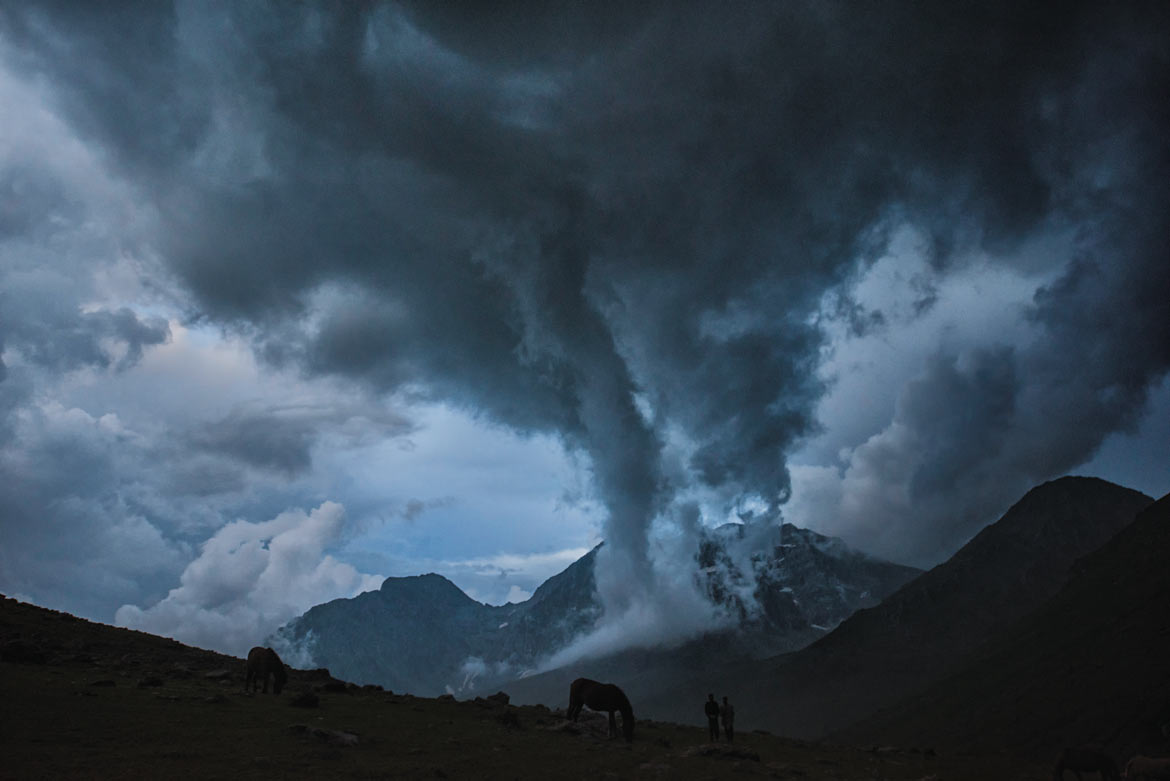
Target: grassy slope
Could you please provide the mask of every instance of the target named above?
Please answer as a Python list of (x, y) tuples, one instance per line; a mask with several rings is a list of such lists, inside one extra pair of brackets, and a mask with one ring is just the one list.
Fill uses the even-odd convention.
[[(913, 751), (872, 751), (798, 742), (762, 734), (742, 733), (735, 746), (756, 753), (760, 759), (693, 754), (705, 744), (705, 730), (671, 724), (640, 722), (634, 744), (604, 740), (604, 720), (587, 719), (574, 731), (557, 714), (540, 707), (503, 708), (352, 688), (336, 692), (321, 689), (329, 679), (323, 671), (295, 672), (281, 697), (242, 693), (243, 660), (187, 647), (166, 639), (97, 624), (5, 599), (0, 604), (0, 700), (0, 740), (5, 748), (2, 778), (169, 778), (232, 779), (296, 777), (368, 778), (635, 778), (716, 778), (730, 775), (767, 778), (842, 779), (1018, 779), (1044, 777), (1044, 769), (999, 758), (933, 756)], [(336, 747), (288, 729), (295, 723), (358, 734), (361, 742), (355, 747)], [(313, 709), (289, 707), (294, 695), (315, 689), (321, 704)], [(38, 657), (42, 661), (14, 662), (12, 657)], [(161, 685), (137, 685), (154, 677)], [(114, 681), (114, 686), (93, 686), (97, 681)], [(227, 679), (206, 676), (226, 670)]]

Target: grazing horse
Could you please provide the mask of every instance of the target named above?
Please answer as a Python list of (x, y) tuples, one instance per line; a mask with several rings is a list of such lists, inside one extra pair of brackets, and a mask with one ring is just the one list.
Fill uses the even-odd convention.
[(578, 677), (570, 686), (570, 701), (567, 716), (575, 722), (583, 706), (588, 706), (591, 710), (608, 712), (609, 722), (609, 737), (614, 738), (617, 734), (615, 711), (620, 711), (622, 715), (622, 730), (626, 741), (632, 741), (634, 729), (634, 716), (631, 704), (622, 690), (616, 685)]
[(1129, 781), (1141, 780), (1148, 781), (1170, 779), (1170, 758), (1151, 758), (1139, 755), (1131, 758), (1126, 767), (1125, 778)]
[(1082, 779), (1081, 772), (1088, 772), (1099, 773), (1102, 781), (1119, 781), (1120, 777), (1117, 765), (1111, 757), (1099, 749), (1084, 747), (1082, 748), (1066, 748), (1062, 753), (1055, 766), (1053, 777), (1055, 781), (1061, 781), (1066, 770), (1071, 771), (1075, 774), (1078, 780)]
[(255, 691), (257, 684), (262, 684), (262, 692), (267, 694), (269, 674), (273, 679), (273, 693), (279, 695), (287, 679), (287, 672), (283, 663), (275, 651), (270, 648), (260, 647), (255, 647), (250, 650), (247, 659), (245, 686), (245, 691)]

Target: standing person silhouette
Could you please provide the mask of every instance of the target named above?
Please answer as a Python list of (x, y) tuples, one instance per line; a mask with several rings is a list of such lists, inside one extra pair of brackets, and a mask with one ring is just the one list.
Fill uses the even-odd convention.
[(720, 710), (725, 735), (728, 742), (731, 743), (734, 741), (734, 714), (735, 716), (734, 706), (728, 701), (728, 697), (724, 695), (722, 706)]
[(707, 703), (705, 703), (704, 710), (708, 720), (710, 741), (717, 742), (719, 738), (719, 721), (720, 709), (718, 703), (716, 702), (713, 694), (709, 694)]

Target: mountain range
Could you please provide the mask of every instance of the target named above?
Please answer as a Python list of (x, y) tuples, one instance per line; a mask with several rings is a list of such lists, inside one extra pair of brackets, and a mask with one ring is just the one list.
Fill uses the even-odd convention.
[(741, 729), (861, 745), (894, 744), (1038, 756), (1067, 745), (1097, 743), (1117, 753), (1170, 752), (1170, 565), (1170, 503), (1094, 478), (1066, 477), (1036, 487), (947, 561), (924, 573), (868, 558), (838, 541), (790, 526), (730, 525), (707, 531), (694, 557), (696, 583), (734, 619), (731, 626), (676, 646), (628, 650), (533, 673), (533, 667), (593, 625), (600, 615), (593, 578), (598, 548), (546, 583), (525, 603), (495, 607), (475, 603), (439, 575), (388, 579), (380, 591), (316, 607), (278, 633), (288, 647), (311, 650), (312, 660), (343, 677), (421, 692), (449, 691), (465, 697), (502, 687), (515, 702), (565, 706), (569, 681), (581, 676), (620, 683), (642, 718), (700, 724), (707, 692), (731, 697)]
[(822, 737), (922, 689), (951, 672), (986, 647), (1003, 630), (1032, 613), (1066, 586), (1075, 561), (1099, 548), (1134, 520), (1153, 500), (1144, 494), (1094, 478), (1066, 477), (1033, 488), (994, 523), (985, 528), (951, 558), (912, 581), (874, 608), (860, 611), (827, 636), (799, 652), (720, 672), (719, 685), (740, 697), (757, 716), (759, 726), (794, 737)]
[[(324, 666), (345, 679), (427, 696), (448, 693), (466, 696), (493, 691), (505, 682), (530, 675), (538, 666), (595, 625), (603, 609), (597, 598), (595, 572), (599, 546), (542, 585), (524, 602), (496, 607), (477, 603), (439, 574), (386, 579), (379, 590), (319, 605), (282, 627), (268, 642), (286, 658), (303, 666)], [(683, 655), (717, 649), (721, 658), (761, 658), (803, 646), (824, 635), (858, 609), (873, 605), (921, 571), (883, 561), (852, 550), (839, 540), (792, 526), (758, 523), (727, 524), (702, 534), (693, 558), (695, 582), (728, 617), (728, 626), (707, 636), (699, 647), (674, 651)]]

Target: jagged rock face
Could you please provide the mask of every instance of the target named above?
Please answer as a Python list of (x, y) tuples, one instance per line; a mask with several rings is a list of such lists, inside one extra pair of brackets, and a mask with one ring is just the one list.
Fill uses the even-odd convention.
[[(849, 548), (840, 540), (787, 524), (782, 525), (727, 524), (708, 533), (701, 543), (697, 559), (705, 580), (703, 584), (714, 603), (724, 605), (738, 620), (739, 632), (751, 637), (744, 645), (753, 649), (752, 655), (762, 658), (807, 643), (809, 638), (828, 632), (860, 608), (871, 607), (921, 573), (917, 569), (879, 560)], [(798, 636), (803, 642), (793, 643)]]
[[(596, 596), (595, 549), (540, 586), (527, 602), (496, 607), (474, 602), (448, 580), (436, 574), (385, 580), (380, 590), (316, 606), (277, 632), (270, 642), (291, 664), (326, 667), (341, 678), (429, 696), (449, 692), (464, 696), (480, 693), (521, 676), (595, 625), (603, 610)], [(697, 583), (736, 620), (724, 634), (745, 653), (760, 657), (800, 647), (825, 633), (859, 608), (872, 605), (918, 574), (918, 570), (874, 559), (849, 549), (841, 541), (791, 526), (759, 524), (728, 524), (705, 534), (695, 558)]]

